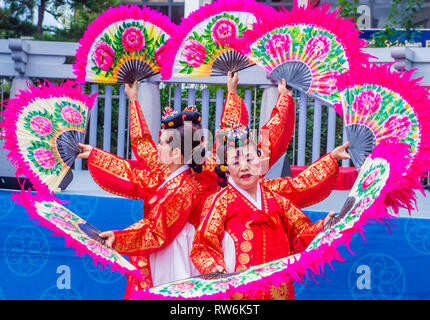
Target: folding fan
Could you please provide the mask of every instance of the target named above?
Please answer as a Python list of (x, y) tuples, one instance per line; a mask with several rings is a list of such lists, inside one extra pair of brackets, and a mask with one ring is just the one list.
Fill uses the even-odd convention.
[(134, 5), (111, 8), (93, 21), (89, 26), (80, 42), (76, 54), (77, 59), (74, 66), (74, 72), (79, 82), (132, 83), (152, 76), (160, 72), (160, 59), (165, 43), (175, 32), (176, 26), (165, 16), (157, 11), (144, 7), (143, 9)]
[(95, 265), (98, 262), (105, 266), (111, 266), (111, 271), (113, 270), (128, 274), (140, 280), (142, 273), (138, 270), (116, 251), (104, 245), (104, 241), (97, 235), (101, 232), (91, 225), (86, 221), (61, 204), (57, 198), (50, 196), (37, 194), (33, 195), (30, 191), (27, 192), (21, 191), (21, 193), (12, 195), (12, 198), (15, 202), (24, 206), (28, 211), (31, 218), (38, 220), (41, 225), (53, 231), (55, 235), (64, 236), (67, 246), (72, 246), (80, 255), (87, 254), (93, 258)]
[(341, 103), (348, 141), (350, 141), (349, 152), (356, 168), (361, 166), (365, 158), (372, 150), (374, 146), (383, 143), (387, 144), (402, 143), (409, 145), (409, 165), (405, 175), (407, 175), (412, 171), (419, 174), (428, 168), (430, 152), (429, 148), (430, 112), (428, 108), (430, 101), (426, 87), (419, 85), (420, 79), (411, 80), (412, 71), (404, 73), (390, 72), (390, 65), (381, 66), (371, 65), (361, 68), (353, 68), (348, 75), (340, 77), (338, 83), (341, 96)]
[(17, 168), (17, 176), (23, 174), (28, 178), (37, 191), (46, 193), (55, 192), (58, 188), (65, 189), (73, 177), (71, 168), (77, 155), (81, 151), (78, 144), (84, 142), (89, 110), (92, 108), (97, 94), (89, 95), (83, 93), (81, 87), (70, 81), (56, 85), (48, 82), (44, 84), (39, 83), (39, 87), (29, 86), (29, 91), (21, 91), (16, 97), (5, 102), (4, 123), (3, 121), (5, 143), (4, 148), (10, 150), (8, 157)]
[(272, 15), (276, 12), (273, 8), (259, 3), (253, 0), (221, 0), (205, 5), (192, 13), (182, 21), (177, 31), (167, 43), (163, 54), (161, 75), (163, 80), (167, 80), (172, 77), (200, 77), (214, 75), (226, 75), (228, 71), (237, 71), (253, 65), (248, 58), (232, 48), (232, 44), (257, 22)]
[(359, 38), (359, 32), (351, 21), (342, 18), (338, 15), (338, 11), (329, 12), (330, 4), (320, 6), (311, 5), (304, 7), (294, 6), (291, 12), (281, 12), (254, 26), (253, 30), (246, 31), (242, 39), (235, 48), (245, 54), (253, 61), (267, 72), (272, 80), (279, 82), (284, 78), (290, 86), (314, 96), (331, 105), (339, 101), (339, 94), (336, 85), (337, 77), (349, 70), (352, 64), (360, 65), (368, 61), (369, 56), (361, 51), (367, 43)]
[[(393, 147), (388, 145), (378, 145), (362, 167), (355, 184), (350, 193), (342, 214), (333, 219), (331, 223), (318, 234), (304, 251), (287, 257), (260, 265), (251, 267), (245, 270), (228, 274), (208, 274), (181, 280), (166, 284), (147, 290), (137, 292), (133, 298), (138, 299), (164, 299), (168, 298), (195, 299), (230, 299), (234, 294), (239, 293), (245, 294), (248, 300), (258, 296), (258, 292), (291, 280), (300, 281), (308, 270), (318, 275), (325, 263), (331, 263), (333, 259), (342, 260), (337, 251), (337, 247), (342, 244), (348, 246), (354, 233), (363, 231), (363, 225), (370, 220), (384, 221), (390, 217), (385, 202), (386, 196), (393, 186), (397, 184), (407, 165), (408, 160), (403, 157), (408, 152), (406, 144), (397, 144)], [(395, 152), (401, 156), (396, 158), (390, 156), (389, 149)]]

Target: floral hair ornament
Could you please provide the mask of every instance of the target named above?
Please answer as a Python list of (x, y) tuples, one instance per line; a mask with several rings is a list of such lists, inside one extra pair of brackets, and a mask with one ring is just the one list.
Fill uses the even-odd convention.
[(185, 121), (190, 121), (195, 124), (200, 124), (202, 119), (201, 113), (197, 109), (195, 105), (191, 105), (187, 107), (181, 112), (176, 111), (178, 110), (174, 110), (170, 107), (166, 107), (164, 110), (161, 121), (161, 127), (164, 129), (177, 128), (183, 125)]
[(117, 83), (133, 83), (160, 73), (160, 66), (161, 56), (167, 41), (175, 31), (176, 27), (169, 18), (160, 13), (145, 6), (141, 8), (135, 5), (122, 6), (111, 8), (99, 16), (90, 24), (79, 42), (79, 47), (76, 52), (76, 62), (73, 67), (78, 81), (83, 83), (88, 82)]

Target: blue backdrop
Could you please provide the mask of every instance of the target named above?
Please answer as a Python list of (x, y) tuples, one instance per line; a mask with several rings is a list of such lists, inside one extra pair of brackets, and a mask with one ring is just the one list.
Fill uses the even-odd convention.
[[(126, 284), (126, 278), (119, 273), (100, 269), (100, 265), (96, 266), (88, 256), (75, 256), (75, 250), (66, 247), (63, 237), (51, 236), (52, 232), (44, 227), (36, 225), (29, 217), (22, 206), (15, 204), (10, 198), (11, 192), (0, 190), (0, 245), (2, 249), (0, 257), (0, 299), (122, 299)], [(391, 227), (391, 234), (385, 225), (378, 223), (366, 225), (366, 244), (360, 235), (356, 235), (351, 244), (355, 257), (344, 247), (340, 248), (341, 254), (347, 261), (333, 263), (334, 271), (327, 266), (323, 277), (316, 276), (317, 284), (312, 280), (295, 286), (297, 299), (430, 299), (430, 279), (428, 272), (430, 265), (430, 219), (400, 218), (394, 220), (396, 227)], [(126, 228), (142, 216), (142, 202), (129, 199), (70, 195), (59, 195), (59, 199), (70, 201), (66, 206), (86, 219), (101, 230), (108, 230)], [(326, 213), (308, 212), (311, 219), (316, 220), (326, 215)]]

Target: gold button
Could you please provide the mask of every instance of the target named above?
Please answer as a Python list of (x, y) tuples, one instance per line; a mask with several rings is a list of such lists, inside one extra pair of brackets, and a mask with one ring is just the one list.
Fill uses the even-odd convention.
[(237, 265), (236, 271), (240, 271), (245, 270), (248, 268), (244, 265), (239, 265), (238, 267)]
[(140, 268), (145, 266), (147, 265), (147, 261), (146, 258), (141, 258), (140, 260), (139, 258), (138, 265)]
[(170, 127), (174, 125), (174, 122), (170, 121), (168, 124), (169, 127), (170, 125)]
[(248, 252), (252, 249), (252, 245), (251, 242), (247, 241), (245, 241), (241, 243), (240, 247), (243, 252)]
[(245, 240), (249, 240), (248, 241), (253, 239), (254, 235), (253, 231), (248, 229), (249, 230), (245, 230), (243, 233), (243, 237)]
[(157, 198), (157, 196), (153, 196), (148, 202), (150, 204), (154, 204), (156, 202)]
[(241, 264), (245, 264), (249, 263), (250, 257), (249, 259), (249, 255), (245, 253), (241, 253), (238, 258), (239, 263)]

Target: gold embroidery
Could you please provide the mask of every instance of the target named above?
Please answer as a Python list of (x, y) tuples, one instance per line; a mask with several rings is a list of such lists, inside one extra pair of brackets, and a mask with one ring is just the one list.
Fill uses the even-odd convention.
[(287, 283), (283, 283), (279, 284), (279, 287), (272, 285), (270, 290), (271, 298), (274, 300), (286, 300), (288, 299), (289, 291), (289, 287)]
[(247, 241), (245, 241), (241, 243), (240, 247), (242, 251), (246, 253), (250, 251), (252, 249), (252, 245), (251, 242)]
[(250, 259), (248, 254), (246, 253), (241, 253), (238, 258), (239, 263), (244, 265), (249, 263)]
[(138, 262), (138, 267), (141, 268), (147, 265), (148, 263), (147, 258), (145, 257), (141, 258), (140, 258)]
[(248, 241), (253, 239), (254, 235), (253, 231), (249, 229), (248, 229), (244, 231), (243, 233), (243, 237), (245, 240), (249, 240)]
[(222, 127), (225, 123), (229, 123), (239, 124), (241, 117), (241, 106), (243, 102), (243, 100), (237, 95), (229, 92), (226, 101), (224, 109), (222, 116), (221, 123)]
[(240, 271), (245, 270), (248, 268), (244, 265), (239, 265), (236, 267), (236, 271)]

